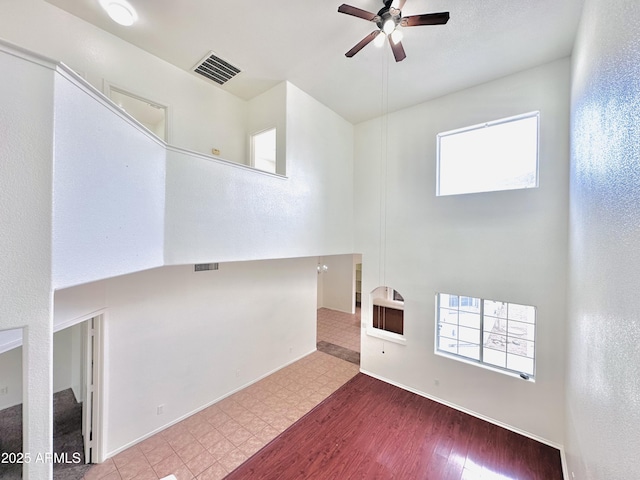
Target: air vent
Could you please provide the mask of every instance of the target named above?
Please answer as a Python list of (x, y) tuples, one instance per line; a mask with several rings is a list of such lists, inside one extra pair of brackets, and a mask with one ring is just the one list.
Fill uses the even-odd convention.
[(217, 56), (212, 52), (211, 52), (193, 68), (195, 72), (211, 80), (220, 85), (224, 85), (228, 81), (240, 72), (241, 70)]
[(194, 267), (194, 271), (197, 272), (214, 270), (218, 270), (219, 268), (219, 264), (217, 263), (207, 263), (203, 264), (195, 264)]

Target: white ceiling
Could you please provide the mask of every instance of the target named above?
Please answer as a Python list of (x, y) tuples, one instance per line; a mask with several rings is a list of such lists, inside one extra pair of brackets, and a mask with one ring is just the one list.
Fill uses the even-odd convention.
[[(381, 114), (383, 92), (388, 91), (388, 111), (407, 107), (439, 96), (567, 56), (571, 51), (584, 0), (407, 0), (402, 15), (449, 11), (450, 19), (447, 25), (403, 28), (406, 59), (396, 64), (388, 44), (380, 50), (371, 43), (350, 60), (343, 54), (377, 27), (372, 22), (336, 12), (343, 0), (237, 0), (226, 2), (215, 0), (129, 0), (141, 19), (133, 27), (123, 27), (112, 22), (101, 9), (97, 0), (46, 0), (51, 3), (189, 72), (211, 50), (243, 71), (221, 88), (244, 99), (249, 99), (284, 80), (288, 80), (354, 124)], [(344, 0), (348, 4), (376, 13), (383, 5), (382, 0)]]

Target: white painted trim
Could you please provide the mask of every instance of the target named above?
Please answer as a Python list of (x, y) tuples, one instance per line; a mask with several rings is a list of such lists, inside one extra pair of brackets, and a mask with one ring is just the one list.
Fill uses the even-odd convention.
[[(105, 309), (101, 309), (85, 315), (64, 321), (53, 326), (54, 328), (53, 332), (55, 333), (78, 324), (95, 317), (102, 315), (106, 312), (106, 307)], [(21, 339), (16, 339), (16, 340), (0, 345), (0, 354), (22, 346), (24, 341)]]
[(106, 308), (103, 308), (82, 316), (67, 320), (62, 322), (58, 324), (54, 324), (54, 333), (60, 331), (78, 324), (90, 319), (96, 317), (103, 315), (107, 310)]
[(109, 458), (106, 450), (108, 435), (108, 415), (109, 411), (108, 404), (108, 400), (109, 374), (110, 370), (109, 366), (108, 331), (108, 319), (109, 313), (106, 309), (99, 322), (100, 336), (100, 364), (98, 367), (98, 374), (100, 381), (97, 415), (98, 434), (94, 437), (95, 443), (95, 463), (101, 463)]
[(2, 345), (0, 345), (0, 354), (7, 352), (16, 348), (21, 347), (23, 343), (21, 338), (20, 340), (15, 340)]
[[(144, 95), (130, 90), (110, 81), (103, 79), (103, 93), (111, 102), (111, 92), (114, 90), (120, 93), (144, 102), (151, 103), (164, 109), (165, 113), (164, 143), (169, 144), (172, 136), (172, 107), (166, 102), (161, 102), (145, 97)], [(121, 109), (123, 113), (130, 117), (138, 123), (140, 123), (127, 112)]]
[(562, 453), (564, 446), (548, 440), (526, 431), (517, 428), (484, 415), (478, 413), (455, 404), (425, 393), (418, 390), (390, 380), (384, 377), (380, 376), (361, 368), (360, 372), (367, 375), (405, 390), (436, 402), (490, 423), (513, 432), (524, 436), (557, 449)]
[(561, 462), (564, 480), (571, 480), (571, 477), (568, 468), (567, 460), (565, 450), (563, 446), (559, 448), (560, 450), (561, 458)]
[(167, 145), (166, 150), (185, 155), (202, 159), (229, 166), (256, 173), (256, 174), (265, 175), (286, 180), (289, 178), (285, 175), (264, 171), (245, 164), (239, 163), (224, 159), (223, 158), (179, 147), (172, 145)]
[(94, 463), (101, 463), (105, 460), (104, 451), (106, 444), (106, 416), (105, 401), (106, 397), (105, 392), (106, 388), (105, 375), (106, 371), (105, 364), (106, 353), (105, 344), (105, 331), (104, 327), (107, 314), (106, 309), (102, 314), (95, 316), (94, 329), (94, 361), (98, 363), (95, 371), (94, 388), (94, 398), (93, 413), (94, 417), (93, 440)]
[(55, 70), (60, 63), (50, 58), (27, 49), (3, 39), (0, 39), (0, 51), (22, 59), (49, 69)]
[(395, 333), (386, 331), (381, 329), (375, 328), (371, 325), (368, 324), (366, 328), (366, 334), (369, 336), (381, 339), (382, 340), (402, 345), (406, 345), (407, 341), (405, 337)]
[(103, 461), (114, 456), (131, 447), (172, 426), (209, 407), (238, 392), (281, 370), (286, 367), (317, 351), (316, 347), (314, 349), (292, 360), (273, 370), (268, 372), (254, 380), (247, 383), (216, 399), (190, 412), (167, 424), (154, 430), (147, 434), (134, 440), (119, 448), (110, 452), (105, 456), (100, 458)]
[(166, 143), (159, 138), (127, 113), (121, 109), (104, 94), (71, 69), (62, 63), (58, 63), (55, 71), (75, 86), (81, 91), (101, 104), (117, 116), (128, 123), (140, 132), (156, 143), (166, 147)]

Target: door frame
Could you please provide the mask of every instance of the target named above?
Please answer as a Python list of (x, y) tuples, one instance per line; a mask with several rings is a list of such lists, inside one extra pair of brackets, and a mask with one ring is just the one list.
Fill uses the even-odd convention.
[[(85, 342), (88, 331), (87, 322), (93, 321), (94, 346), (92, 359), (94, 374), (93, 402), (91, 407), (93, 412), (91, 424), (92, 438), (92, 463), (101, 463), (106, 460), (105, 449), (106, 442), (105, 375), (105, 321), (107, 313), (104, 309), (59, 324), (54, 327), (54, 331), (60, 331), (78, 324), (83, 324), (82, 333), (82, 378), (83, 384), (81, 390), (85, 392), (85, 372), (88, 367), (85, 357)], [(85, 432), (84, 417), (85, 406), (83, 403), (83, 436)]]
[[(91, 436), (91, 463), (102, 463), (104, 459), (104, 376), (104, 314), (92, 317), (86, 321), (83, 333), (83, 345), (87, 345), (91, 339), (88, 337), (93, 336), (91, 355), (84, 351), (85, 367), (84, 382), (89, 378), (93, 377), (93, 384), (91, 390), (84, 385), (83, 392), (92, 392), (90, 404), (83, 406), (83, 437), (88, 432)], [(84, 429), (85, 409), (89, 410), (88, 415), (90, 422)], [(90, 376), (88, 368), (92, 370)]]

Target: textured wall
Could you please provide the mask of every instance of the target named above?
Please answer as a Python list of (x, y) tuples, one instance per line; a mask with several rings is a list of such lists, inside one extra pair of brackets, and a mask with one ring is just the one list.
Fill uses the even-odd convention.
[[(39, 60), (25, 61), (5, 52), (0, 45), (0, 71), (12, 73), (0, 75), (0, 270), (0, 329), (23, 328), (24, 353), (22, 358), (24, 370), (32, 372), (22, 385), (26, 407), (24, 437), (25, 451), (35, 455), (51, 450), (52, 415), (51, 397), (52, 393), (51, 362), (52, 357), (51, 324), (52, 297), (51, 292), (51, 207), (53, 120), (53, 71), (48, 67), (39, 64)], [(52, 465), (44, 463), (25, 464), (26, 478), (47, 478)]]
[(573, 60), (572, 111), (572, 148), (570, 238), (570, 310), (567, 383), (567, 452), (569, 468), (578, 479), (611, 480), (640, 478), (640, 319), (640, 96), (640, 4), (635, 0), (587, 0)]
[(93, 91), (89, 92), (75, 81), (58, 74), (55, 84), (54, 164), (53, 247), (53, 288), (58, 289), (159, 266), (164, 262), (165, 146), (131, 124), (119, 112), (108, 108)]

